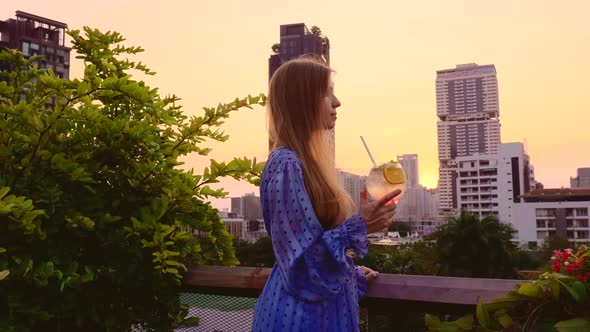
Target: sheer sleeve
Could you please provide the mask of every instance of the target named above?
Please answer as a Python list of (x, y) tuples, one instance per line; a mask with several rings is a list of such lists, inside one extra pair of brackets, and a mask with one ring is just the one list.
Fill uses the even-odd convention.
[(263, 203), (265, 207), (265, 217), (269, 230), (277, 263), (284, 288), (292, 295), (306, 301), (313, 302), (321, 301), (332, 295), (339, 293), (342, 286), (357, 278), (356, 271), (352, 261), (345, 253), (348, 248), (354, 249), (357, 255), (364, 257), (368, 250), (368, 242), (366, 238), (366, 227), (364, 219), (359, 215), (354, 216), (332, 229), (324, 231), (315, 214), (303, 181), (303, 175), (299, 161), (295, 156), (286, 154), (283, 158), (276, 158), (267, 170), (271, 173), (262, 189)]

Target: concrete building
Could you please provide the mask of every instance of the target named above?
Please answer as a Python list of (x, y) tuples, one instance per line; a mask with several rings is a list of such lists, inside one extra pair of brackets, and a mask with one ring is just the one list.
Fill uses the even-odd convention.
[(571, 188), (590, 188), (590, 168), (578, 168), (577, 171), (577, 176), (575, 177), (571, 177), (570, 180), (570, 184)]
[(438, 150), (439, 166), (439, 182), (438, 187), (441, 213), (445, 215), (451, 214), (459, 208), (457, 194), (457, 167), (456, 158), (470, 156), (476, 154), (497, 154), (497, 146), (501, 143), (500, 134), (498, 86), (495, 67), (491, 65), (464, 64), (455, 66), (456, 68), (437, 71), (436, 85)]
[[(65, 32), (67, 25), (63, 23), (46, 18), (20, 11), (16, 11), (16, 19), (8, 19), (4, 21), (0, 21), (0, 48), (5, 48), (16, 49), (22, 52), (26, 58), (38, 55), (44, 56), (37, 63), (38, 67), (42, 69), (51, 69), (57, 77), (69, 78), (70, 62), (70, 48), (65, 46)], [(0, 64), (0, 70), (5, 69), (5, 65)]]
[(509, 223), (513, 222), (513, 205), (520, 202), (520, 196), (531, 190), (531, 183), (535, 182), (531, 171), (530, 158), (525, 152), (523, 143), (507, 143), (498, 145), (497, 154), (479, 154), (456, 158), (457, 168), (457, 178), (455, 183), (458, 209), (468, 210), (477, 214), (481, 217), (489, 215), (496, 216), (503, 222)]
[(583, 244), (590, 245), (589, 213), (590, 209), (590, 189), (580, 189), (560, 188), (562, 189), (537, 189), (521, 196), (522, 201), (514, 205), (512, 212), (512, 220), (518, 231), (519, 242), (531, 246), (540, 245), (549, 236), (555, 234), (565, 237), (570, 241), (579, 245)]
[(246, 223), (243, 218), (224, 218), (226, 219), (222, 219), (227, 231), (231, 234), (234, 235), (235, 238), (240, 239), (245, 239), (246, 237)]
[(418, 168), (419, 170), (418, 161), (418, 154), (405, 154), (403, 155), (398, 155), (397, 158), (398, 163), (400, 163), (403, 169), (406, 176), (407, 182), (407, 188), (411, 188), (419, 185), (419, 177)]
[(263, 218), (260, 198), (253, 193), (249, 193), (239, 197), (231, 197), (231, 212), (236, 214), (246, 220), (255, 220)]
[(353, 202), (354, 206), (354, 211), (357, 212), (359, 211), (360, 199), (360, 194), (364, 188), (367, 176), (358, 175), (354, 174), (340, 170), (338, 170), (338, 177), (340, 184), (343, 188), (350, 196)]

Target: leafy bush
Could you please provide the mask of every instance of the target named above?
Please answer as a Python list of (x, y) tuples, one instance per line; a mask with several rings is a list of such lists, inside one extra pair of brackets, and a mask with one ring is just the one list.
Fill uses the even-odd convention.
[(438, 272), (438, 265), (435, 260), (432, 243), (422, 241), (397, 246), (379, 245), (371, 245), (367, 256), (362, 259), (357, 258), (355, 262), (358, 265), (362, 265), (383, 273), (422, 275), (436, 275)]
[(141, 48), (120, 46), (124, 40), (119, 33), (103, 33), (85, 27), (83, 37), (79, 31), (68, 32), (73, 40), (73, 47), (85, 64), (83, 79), (62, 80), (49, 71), (37, 69), (38, 56), (28, 59), (15, 50), (2, 51), (0, 58), (11, 70), (0, 71), (0, 331), (129, 331), (132, 326), (151, 331), (170, 331), (186, 315), (186, 308), (180, 305), (178, 294), (183, 272), (188, 264), (237, 264), (230, 237), (213, 207), (203, 200), (210, 196), (220, 197), (226, 193), (207, 187), (222, 175), (257, 183), (263, 164), (247, 159), (235, 159), (227, 164), (213, 161), (201, 174), (179, 169), (179, 157), (193, 152), (205, 157), (211, 150), (203, 145), (206, 139), (224, 141), (228, 138), (219, 128), (231, 111), (264, 103), (264, 96), (249, 97), (212, 108), (204, 108), (204, 114), (189, 118), (181, 112), (175, 96), (160, 97), (157, 90), (131, 78), (130, 71), (153, 75), (143, 64), (127, 60), (124, 56), (141, 52)]
[(270, 237), (263, 237), (253, 243), (238, 239), (234, 239), (235, 254), (240, 263), (241, 266), (258, 267), (265, 267), (272, 268), (276, 261)]
[(505, 297), (495, 299), (488, 303), (481, 303), (477, 306), (475, 318), (470, 315), (453, 322), (442, 322), (434, 316), (426, 315), (425, 318), (429, 331), (516, 331), (544, 331), (551, 332), (590, 331), (590, 261), (590, 248), (582, 246), (576, 251), (569, 249), (555, 251), (551, 259), (553, 272), (543, 273), (535, 283), (519, 283), (517, 290), (510, 291)]

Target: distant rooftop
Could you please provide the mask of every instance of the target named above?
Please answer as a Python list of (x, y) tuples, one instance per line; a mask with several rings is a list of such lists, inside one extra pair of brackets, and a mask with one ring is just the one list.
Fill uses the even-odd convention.
[(27, 19), (43, 23), (54, 26), (60, 28), (67, 28), (67, 24), (57, 21), (46, 18), (32, 14), (17, 10), (16, 13), (16, 17), (19, 18)]
[(492, 63), (492, 65), (478, 65), (475, 63), (469, 63), (467, 64), (458, 64), (455, 68), (449, 69), (438, 70), (436, 75), (444, 74), (448, 74), (460, 72), (464, 71), (468, 71), (476, 69), (477, 70), (483, 70), (481, 69), (487, 70), (492, 69), (495, 73), (495, 67)]
[(586, 188), (556, 188), (552, 189), (536, 189), (529, 192), (521, 196), (527, 202), (544, 202), (567, 201), (590, 201), (590, 189)]

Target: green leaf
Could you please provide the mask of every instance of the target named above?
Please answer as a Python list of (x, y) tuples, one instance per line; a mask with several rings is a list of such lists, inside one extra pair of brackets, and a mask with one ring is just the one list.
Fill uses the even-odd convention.
[(474, 319), (472, 315), (466, 315), (455, 321), (458, 327), (464, 330), (469, 331), (472, 329), (474, 321)]
[(497, 314), (496, 315), (496, 319), (500, 324), (503, 328), (509, 328), (511, 325), (512, 327), (513, 322), (512, 318), (505, 312), (501, 312)]
[(441, 324), (441, 320), (436, 316), (428, 314), (425, 314), (424, 320), (430, 332), (431, 331), (436, 331), (440, 328)]
[(0, 271), (0, 281), (6, 278), (10, 273), (10, 271), (8, 270), (2, 270), (4, 271)]
[(0, 189), (0, 199), (3, 199), (6, 194), (10, 191), (10, 187), (3, 187), (1, 188)]
[(587, 300), (588, 298), (588, 294), (585, 286), (581, 281), (577, 280), (576, 280), (570, 285), (565, 281), (562, 280), (564, 279), (557, 279), (557, 280), (568, 292), (576, 302), (581, 303)]
[(518, 290), (518, 293), (526, 296), (535, 297), (539, 297), (542, 293), (542, 289), (538, 284), (530, 283), (522, 283), (524, 284), (520, 284), (520, 286)]
[(585, 319), (578, 318), (564, 321), (561, 321), (554, 325), (555, 329), (560, 332), (586, 332), (590, 331), (590, 321)]
[(476, 316), (479, 323), (482, 327), (489, 329), (491, 329), (491, 321), (489, 315), (489, 314), (483, 303), (479, 303), (476, 308)]

